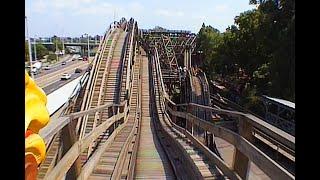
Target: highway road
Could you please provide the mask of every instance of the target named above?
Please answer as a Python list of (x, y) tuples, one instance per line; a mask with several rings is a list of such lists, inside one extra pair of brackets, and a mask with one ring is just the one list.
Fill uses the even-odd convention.
[[(36, 75), (33, 76), (36, 78), (38, 78), (45, 75), (53, 72), (60, 69), (65, 68), (66, 65), (62, 65), (62, 62), (66, 61), (68, 66), (76, 62), (74, 61), (72, 61), (73, 56), (71, 55), (66, 55), (65, 57), (61, 58), (61, 60), (60, 61), (53, 64), (49, 66), (50, 68), (51, 69), (47, 70), (42, 69), (40, 73)], [(43, 67), (41, 68), (44, 68), (44, 64)]]
[(58, 89), (64, 85), (70, 82), (71, 81), (72, 81), (85, 73), (85, 69), (82, 69), (84, 70), (80, 73), (75, 73), (71, 74), (71, 78), (67, 80), (58, 80), (43, 88), (42, 88), (44, 91), (46, 95), (47, 95)]
[[(42, 73), (41, 73), (36, 76), (35, 77), (35, 81), (39, 87), (40, 87), (44, 90), (47, 95), (59, 88), (65, 84), (80, 76), (80, 75), (84, 73), (89, 64), (87, 61), (80, 61), (78, 60), (72, 61), (72, 56), (70, 56), (71, 58), (67, 60), (65, 61), (67, 61), (66, 65), (62, 65), (60, 61), (60, 63), (55, 65), (49, 70), (42, 70)], [(61, 76), (63, 73), (67, 73), (71, 75), (71, 78), (68, 80), (61, 80)], [(75, 73), (75, 68), (79, 68), (83, 70), (82, 73)]]
[(63, 73), (73, 74), (74, 73), (76, 68), (86, 69), (88, 66), (88, 62), (84, 61), (77, 61), (69, 65), (68, 64), (63, 67), (64, 68), (59, 68), (59, 69), (52, 72), (44, 75), (37, 78), (35, 78), (35, 81), (39, 87), (43, 88), (50, 85), (51, 84), (55, 83), (56, 81), (60, 81), (60, 79)]

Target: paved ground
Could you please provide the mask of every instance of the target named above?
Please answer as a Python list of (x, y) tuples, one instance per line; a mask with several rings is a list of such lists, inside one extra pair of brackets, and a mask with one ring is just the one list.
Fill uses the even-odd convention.
[[(40, 73), (34, 76), (36, 78), (38, 78), (47, 74), (49, 74), (55, 71), (65, 68), (65, 66), (66, 66), (76, 63), (76, 61), (72, 61), (73, 56), (71, 55), (66, 55), (65, 57), (61, 58), (61, 60), (53, 64), (49, 65), (50, 69), (51, 68), (50, 70), (46, 70), (42, 69)], [(62, 65), (62, 61), (63, 62), (66, 61), (67, 63), (66, 65)], [(43, 64), (42, 66), (44, 67), (47, 65)]]
[(46, 94), (47, 95), (48, 95), (54, 91), (58, 89), (64, 85), (75, 79), (84, 74), (85, 70), (81, 73), (75, 73), (71, 74), (71, 78), (68, 80), (58, 80), (55, 82), (43, 88), (43, 89)]
[(57, 81), (61, 81), (60, 79), (62, 74), (65, 73), (72, 74), (70, 75), (74, 74), (76, 68), (85, 69), (88, 67), (88, 62), (84, 61), (71, 61), (65, 65), (61, 65), (61, 67), (52, 70), (48, 70), (49, 72), (39, 77), (36, 77), (35, 80), (38, 86), (42, 88), (44, 88), (57, 82)]

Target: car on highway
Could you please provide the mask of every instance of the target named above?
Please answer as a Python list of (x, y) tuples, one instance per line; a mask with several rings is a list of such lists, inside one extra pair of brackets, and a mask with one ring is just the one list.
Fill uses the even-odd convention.
[(81, 57), (79, 57), (78, 60), (83, 60), (83, 58)]
[(75, 73), (81, 73), (82, 71), (82, 69), (78, 68), (76, 68), (75, 71)]
[(61, 77), (61, 80), (67, 80), (71, 78), (71, 75), (67, 73), (63, 73)]
[(66, 65), (66, 64), (65, 60), (63, 63), (62, 61), (62, 65)]
[(51, 67), (47, 65), (47, 66), (44, 67), (44, 70), (50, 70), (51, 68)]

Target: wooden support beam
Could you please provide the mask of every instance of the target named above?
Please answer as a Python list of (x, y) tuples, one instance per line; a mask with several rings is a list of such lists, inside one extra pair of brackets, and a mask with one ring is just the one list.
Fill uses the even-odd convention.
[[(294, 179), (294, 176), (291, 174), (277, 163), (260, 150), (251, 143), (249, 142), (250, 138), (250, 135), (245, 133), (250, 132), (251, 126), (249, 120), (248, 123), (249, 124), (241, 125), (243, 128), (241, 131), (244, 137), (243, 137), (236, 133), (222, 127), (218, 126), (194, 116), (192, 114), (184, 112), (173, 111), (168, 105), (166, 108), (171, 114), (186, 119), (188, 123), (192, 123), (197, 122), (201, 128), (212, 133), (216, 136), (221, 138), (225, 140), (231, 144), (234, 145), (237, 150), (244, 155), (253, 162), (270, 177), (273, 179)], [(241, 154), (239, 157), (242, 158)]]
[[(77, 121), (71, 121), (68, 125), (63, 128), (61, 132), (62, 144), (62, 156), (64, 156), (70, 149), (77, 140), (77, 136), (75, 130)], [(76, 177), (80, 174), (81, 166), (81, 161), (77, 158), (66, 175), (66, 179), (76, 179)]]
[[(58, 163), (51, 172), (46, 175), (45, 179), (62, 179), (65, 174), (69, 170), (72, 165), (77, 159), (81, 152), (82, 152), (95, 140), (107, 129), (118, 120), (124, 116), (124, 113), (120, 113), (109, 118), (104, 122), (97, 127), (95, 131), (92, 131), (80, 140), (76, 141), (68, 151)], [(128, 109), (124, 110), (128, 112)]]
[[(250, 169), (249, 162), (250, 164), (249, 158), (238, 149), (236, 148), (235, 150), (233, 164), (233, 168), (239, 175), (242, 179), (247, 179)], [(250, 142), (252, 142), (253, 138), (253, 126), (247, 121), (243, 120), (239, 120), (239, 135), (243, 137), (249, 141)]]
[[(177, 119), (176, 116), (172, 116), (171, 119), (175, 124), (177, 123)], [(174, 105), (173, 110), (176, 111), (177, 109), (176, 105), (175, 107)]]

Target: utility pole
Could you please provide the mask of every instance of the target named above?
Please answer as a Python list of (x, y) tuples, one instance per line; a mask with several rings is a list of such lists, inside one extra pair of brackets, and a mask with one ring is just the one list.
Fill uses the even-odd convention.
[(57, 39), (57, 37), (55, 41), (56, 43), (56, 60), (58, 63), (58, 46), (57, 43), (58, 45)]
[(32, 65), (32, 61), (31, 46), (30, 39), (28, 31), (28, 25), (27, 16), (25, 16), (26, 24), (26, 30), (27, 36), (28, 46), (29, 54), (30, 68), (30, 74), (32, 79), (34, 79), (34, 76), (32, 71), (33, 67), (32, 69), (33, 66)]
[(34, 57), (35, 61), (37, 61), (37, 57), (36, 48), (36, 37), (35, 35), (34, 42), (34, 49), (35, 59)]
[(89, 35), (87, 33), (87, 38), (88, 42), (87, 46), (88, 44), (88, 64), (89, 62), (90, 53), (89, 44)]
[(65, 54), (64, 41), (63, 37), (62, 39), (62, 48), (63, 56)]
[(64, 36), (63, 38), (64, 34), (64, 30), (62, 30), (62, 48), (63, 56), (65, 54), (64, 41)]

